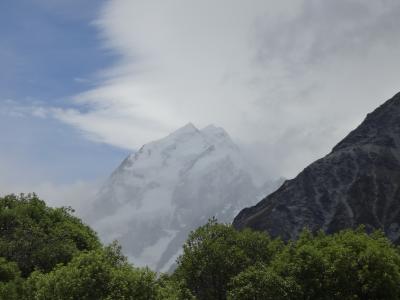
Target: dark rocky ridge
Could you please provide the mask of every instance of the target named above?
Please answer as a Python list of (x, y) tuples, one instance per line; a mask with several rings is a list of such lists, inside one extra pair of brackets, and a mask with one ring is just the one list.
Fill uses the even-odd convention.
[(306, 227), (314, 231), (321, 229), (330, 233), (346, 228), (354, 228), (363, 223), (369, 231), (376, 228), (383, 229), (389, 238), (396, 243), (400, 243), (400, 92), (367, 116), (360, 126), (353, 131), (337, 145), (333, 149), (331, 153), (308, 166), (296, 178), (287, 181), (275, 192), (269, 195), (255, 206), (242, 210), (233, 222), (234, 228), (241, 229), (247, 227), (266, 232), (275, 237), (280, 236), (286, 240), (296, 238), (301, 230)]

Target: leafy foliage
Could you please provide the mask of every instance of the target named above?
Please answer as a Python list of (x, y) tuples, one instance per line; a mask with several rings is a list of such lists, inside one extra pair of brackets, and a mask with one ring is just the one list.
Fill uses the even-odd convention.
[(247, 269), (232, 279), (230, 284), (231, 288), (228, 293), (227, 300), (251, 300), (255, 299), (272, 300), (283, 300), (291, 298), (294, 299), (301, 299), (300, 286), (291, 278), (284, 278), (280, 276), (270, 268), (261, 265), (252, 266)]
[(276, 258), (272, 264), (272, 268), (282, 277), (294, 279), (302, 288), (305, 299), (400, 299), (400, 257), (399, 252), (379, 230), (371, 235), (366, 234), (362, 227), (356, 231), (346, 230), (333, 235), (327, 235), (321, 232), (314, 237), (309, 231), (304, 231), (297, 242), (289, 244)]
[(216, 220), (212, 219), (205, 225), (192, 232), (184, 246), (184, 252), (178, 261), (178, 266), (175, 276), (184, 282), (187, 286), (198, 299), (226, 299), (227, 288), (230, 280), (248, 267), (258, 262), (269, 262), (280, 248), (283, 247), (283, 243), (277, 240), (273, 241), (266, 235), (262, 233), (252, 232), (248, 230), (239, 232), (229, 225), (218, 224)]
[(158, 283), (157, 300), (197, 300), (192, 294), (187, 287), (185, 287), (184, 283), (178, 280), (172, 276), (168, 276), (167, 274), (161, 274), (160, 278), (158, 279)]
[(178, 260), (178, 267), (172, 275), (158, 274), (146, 268), (137, 268), (131, 265), (121, 251), (121, 247), (116, 242), (103, 248), (92, 230), (70, 214), (72, 210), (67, 208), (55, 209), (47, 207), (44, 202), (34, 195), (18, 196), (12, 195), (0, 198), (0, 299), (20, 300), (51, 300), (97, 299), (106, 300), (117, 299), (176, 300), (242, 300), (267, 299), (352, 300), (359, 299), (400, 300), (400, 251), (380, 231), (368, 235), (363, 228), (347, 230), (331, 235), (320, 232), (315, 235), (305, 229), (298, 240), (286, 244), (263, 233), (247, 230), (237, 231), (227, 224), (220, 224), (214, 219), (191, 233)]
[(23, 280), (20, 276), (20, 271), (16, 263), (7, 261), (4, 257), (0, 257), (0, 299), (8, 299), (10, 300), (19, 299), (19, 295)]
[(271, 240), (265, 234), (248, 231), (237, 232), (229, 225), (218, 224), (214, 219), (207, 224), (201, 227), (191, 234), (184, 247), (184, 253), (179, 259), (175, 276), (182, 280), (198, 299), (341, 299), (400, 299), (400, 255), (398, 250), (380, 231), (369, 235), (361, 227), (357, 230), (346, 230), (333, 235), (327, 235), (321, 232), (315, 235), (305, 230), (297, 241), (285, 245), (278, 240)]
[(157, 290), (155, 273), (145, 268), (143, 269), (133, 268), (119, 252), (113, 247), (109, 247), (104, 250), (94, 250), (82, 253), (72, 259), (70, 263), (66, 265), (59, 265), (51, 272), (44, 274), (39, 272), (35, 272), (27, 279), (25, 293), (28, 300), (30, 296), (37, 300), (54, 299), (64, 300), (71, 299), (80, 299), (84, 300), (95, 299), (102, 299), (106, 300), (117, 299), (130, 299), (147, 300), (156, 299)]
[(59, 208), (55, 209), (47, 207), (44, 201), (40, 200), (34, 193), (27, 195), (11, 195), (0, 198), (0, 256), (17, 263), (23, 277), (27, 277), (30, 273), (36, 269), (45, 272), (52, 270), (59, 263), (66, 263), (70, 261), (74, 255), (81, 251), (98, 249), (100, 244), (96, 235), (89, 227), (85, 225), (77, 218), (71, 215), (72, 209), (68, 208)]
[(4, 257), (0, 257), (0, 282), (4, 283), (5, 282), (9, 282), (19, 277), (20, 276), (20, 272), (18, 267), (16, 263), (7, 261)]

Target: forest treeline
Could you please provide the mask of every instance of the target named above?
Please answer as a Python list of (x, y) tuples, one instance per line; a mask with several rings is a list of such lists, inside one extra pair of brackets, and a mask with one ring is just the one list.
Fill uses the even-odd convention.
[(285, 243), (279, 239), (272, 239), (264, 233), (247, 230), (238, 231), (227, 224), (219, 224), (214, 218), (190, 234), (184, 246), (183, 254), (178, 258), (176, 270), (171, 274), (158, 274), (147, 268), (139, 268), (129, 263), (116, 242), (105, 246), (100, 243), (96, 233), (79, 219), (74, 216), (72, 208), (51, 208), (34, 194), (24, 195), (9, 195), (0, 198), (0, 299), (77, 300), (94, 299), (180, 300), (187, 299), (211, 300), (316, 299), (400, 299), (400, 251), (379, 230), (368, 235), (362, 227), (355, 230), (345, 230), (332, 235), (303, 231), (298, 240)]

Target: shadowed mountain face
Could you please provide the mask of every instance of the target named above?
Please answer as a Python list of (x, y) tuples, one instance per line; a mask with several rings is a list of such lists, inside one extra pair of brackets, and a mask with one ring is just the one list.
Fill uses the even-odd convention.
[(400, 93), (369, 114), (360, 126), (352, 132), (334, 148), (330, 154), (308, 166), (294, 179), (286, 181), (277, 191), (269, 195), (255, 206), (242, 210), (233, 222), (234, 226), (239, 229), (247, 227), (267, 232), (274, 236), (280, 236), (286, 240), (296, 238), (301, 230), (306, 227), (312, 230), (322, 229), (329, 233), (346, 228), (352, 228), (364, 223), (369, 231), (376, 228), (383, 229), (389, 238), (396, 243), (400, 243)]

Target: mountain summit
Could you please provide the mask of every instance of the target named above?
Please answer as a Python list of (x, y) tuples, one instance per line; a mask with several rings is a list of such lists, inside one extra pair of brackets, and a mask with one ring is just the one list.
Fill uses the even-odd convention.
[(100, 192), (96, 202), (93, 215), (96, 220), (93, 225), (99, 232), (102, 238), (107, 242), (118, 239), (122, 245), (124, 251), (136, 265), (147, 265), (156, 270), (167, 271), (180, 253), (181, 247), (190, 231), (207, 222), (208, 218), (215, 216), (222, 222), (231, 222), (236, 214), (244, 207), (254, 204), (260, 199), (258, 189), (253, 183), (247, 164), (238, 148), (223, 128), (212, 125), (200, 130), (190, 123), (162, 139), (146, 144), (138, 151), (128, 156), (113, 173)]
[(296, 238), (301, 230), (305, 227), (315, 230), (322, 229), (327, 232), (334, 232), (346, 228), (353, 228), (361, 224), (365, 224), (368, 230), (379, 228), (383, 229), (390, 239), (397, 243), (400, 243), (400, 93), (368, 115), (359, 127), (353, 131), (333, 149), (331, 153), (307, 167), (295, 179), (286, 181), (279, 189), (254, 206), (241, 211), (234, 221), (234, 226), (239, 229), (246, 227), (268, 232), (273, 236), (280, 236), (286, 239)]

